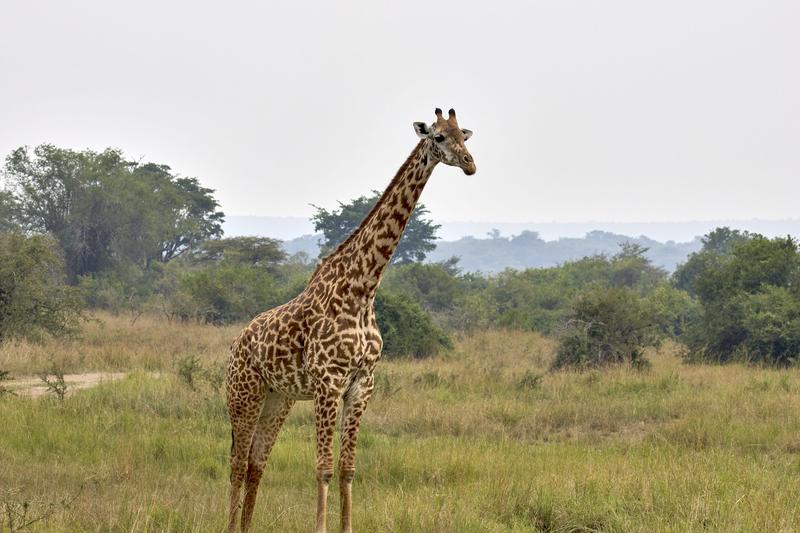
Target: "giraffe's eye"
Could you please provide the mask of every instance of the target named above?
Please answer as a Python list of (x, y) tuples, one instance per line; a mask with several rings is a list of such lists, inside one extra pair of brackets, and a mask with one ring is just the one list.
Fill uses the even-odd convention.
[(438, 134), (434, 136), (434, 140), (437, 142), (442, 142), (445, 140), (445, 136), (441, 134)]

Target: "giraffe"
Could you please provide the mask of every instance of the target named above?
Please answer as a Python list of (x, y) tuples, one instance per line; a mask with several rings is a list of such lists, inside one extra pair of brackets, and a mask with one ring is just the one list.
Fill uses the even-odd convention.
[(373, 372), (381, 354), (382, 342), (374, 314), (374, 298), (381, 279), (423, 189), (435, 166), (440, 162), (461, 168), (466, 175), (473, 175), (477, 168), (464, 143), (473, 133), (458, 126), (455, 111), (450, 108), (447, 120), (437, 107), (435, 123), (415, 122), (414, 128), (420, 140), (378, 201), (356, 230), (318, 265), (304, 291), (287, 303), (259, 314), (244, 328), (232, 344), (226, 375), (227, 404), (232, 428), (231, 470), (228, 532), (235, 532), (240, 508), (242, 532), (250, 529), (259, 484), (269, 455), (281, 427), (296, 400), (313, 400), (316, 433), (317, 533), (325, 533), (328, 488), (333, 476), (333, 446), (334, 430), (341, 403), (340, 452), (338, 464), (342, 531), (351, 532), (352, 481), (354, 477), (356, 443), (359, 424), (373, 389)]

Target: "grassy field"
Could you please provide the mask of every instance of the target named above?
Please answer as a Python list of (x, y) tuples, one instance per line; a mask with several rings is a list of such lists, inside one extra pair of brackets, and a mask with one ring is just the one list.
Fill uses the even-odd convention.
[[(686, 366), (679, 361), (675, 345), (650, 354), (652, 370), (642, 373), (623, 368), (600, 372), (547, 374), (554, 344), (535, 334), (491, 330), (458, 340), (452, 352), (431, 360), (385, 360), (379, 365), (378, 386), (362, 427), (353, 508), (357, 531), (384, 531), (800, 531), (800, 373), (736, 366)], [(63, 400), (5, 395), (0, 401), (0, 532), (9, 530), (7, 509), (19, 511), (27, 501), (29, 517), (49, 511), (49, 516), (31, 527), (41, 531), (220, 531), (225, 521), (230, 434), (222, 395), (214, 384), (235, 329), (176, 325), (145, 317), (132, 326), (124, 319), (105, 316), (87, 326), (83, 339), (37, 346), (12, 344), (0, 347), (0, 368), (19, 376), (34, 374), (54, 362), (67, 371), (131, 371), (129, 377), (72, 394)], [(269, 531), (311, 531), (314, 519), (315, 491), (312, 412), (307, 402), (296, 405), (273, 451), (256, 508), (256, 529)], [(181, 359), (196, 355), (212, 376), (191, 388), (176, 374)], [(337, 494), (332, 490), (332, 509), (338, 508)]]

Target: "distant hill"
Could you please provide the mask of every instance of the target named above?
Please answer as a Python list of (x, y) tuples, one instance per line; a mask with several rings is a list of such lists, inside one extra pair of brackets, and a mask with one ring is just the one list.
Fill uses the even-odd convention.
[(484, 237), (495, 228), (504, 236), (518, 235), (525, 231), (533, 231), (538, 233), (543, 240), (550, 241), (568, 237), (581, 238), (593, 231), (600, 231), (629, 236), (645, 236), (660, 242), (674, 241), (679, 242), (688, 242), (699, 236), (705, 235), (716, 228), (724, 226), (762, 234), (769, 237), (791, 235), (800, 237), (800, 219), (765, 220), (755, 219), (743, 220), (722, 219), (718, 220), (669, 222), (609, 222), (597, 221), (575, 222), (530, 222), (520, 223), (498, 222), (443, 222), (438, 235), (442, 240), (451, 241), (467, 236)]
[(316, 258), (319, 254), (320, 249), (319, 244), (320, 239), (323, 239), (321, 234), (312, 235), (308, 234), (292, 239), (283, 241), (283, 248), (290, 256), (299, 253), (305, 253), (311, 258)]
[[(635, 243), (648, 248), (647, 255), (654, 264), (672, 272), (691, 253), (700, 249), (701, 245), (699, 239), (686, 243), (660, 242), (644, 237), (635, 238), (601, 231), (592, 231), (583, 238), (565, 238), (554, 241), (544, 241), (534, 232), (526, 232), (514, 237), (477, 238), (467, 237), (454, 241), (438, 241), (437, 247), (426, 259), (430, 262), (443, 261), (454, 256), (460, 257), (459, 267), (465, 271), (491, 273), (499, 272), (507, 268), (518, 269), (555, 266), (564, 262), (602, 253), (612, 255), (618, 252), (622, 243)], [(284, 249), (291, 255), (301, 252), (312, 258), (318, 257), (320, 235), (305, 235), (284, 242)]]
[(656, 265), (673, 272), (677, 265), (685, 261), (689, 254), (702, 248), (699, 239), (683, 243), (668, 242), (663, 243), (644, 237), (635, 238), (603, 231), (591, 231), (582, 238), (563, 238), (553, 241), (545, 241), (535, 232), (526, 231), (512, 238), (500, 237), (479, 239), (472, 237), (465, 237), (455, 241), (440, 241), (434, 251), (428, 257), (428, 261), (442, 261), (454, 256), (460, 257), (459, 266), (466, 271), (498, 272), (508, 268), (521, 269), (535, 267), (550, 267), (569, 261), (597, 254), (613, 255), (619, 251), (621, 243), (635, 243), (649, 249), (645, 254)]
[[(623, 242), (635, 243), (648, 248), (647, 255), (654, 264), (672, 272), (691, 253), (701, 248), (699, 237), (720, 226), (724, 226), (761, 233), (770, 237), (781, 235), (800, 235), (800, 220), (721, 220), (715, 221), (647, 223), (502, 223), (458, 222), (442, 223), (436, 250), (428, 256), (428, 261), (441, 261), (457, 255), (460, 259), (460, 266), (464, 271), (493, 273), (509, 268), (547, 267), (599, 253), (615, 254)], [(308, 219), (297, 217), (230, 216), (224, 226), (226, 235), (261, 235), (283, 239), (285, 251), (291, 255), (302, 252), (313, 258), (317, 257), (319, 250), (318, 242), (321, 236), (313, 234), (313, 226)]]

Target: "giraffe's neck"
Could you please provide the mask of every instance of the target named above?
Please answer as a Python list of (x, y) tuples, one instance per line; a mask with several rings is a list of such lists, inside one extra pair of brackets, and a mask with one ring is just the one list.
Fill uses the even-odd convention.
[(384, 192), (377, 203), (355, 231), (331, 256), (340, 255), (347, 258), (348, 278), (365, 290), (368, 296), (374, 295), (384, 271), (396, 248), (424, 187), (438, 161), (431, 156), (429, 142), (423, 138), (417, 145)]

